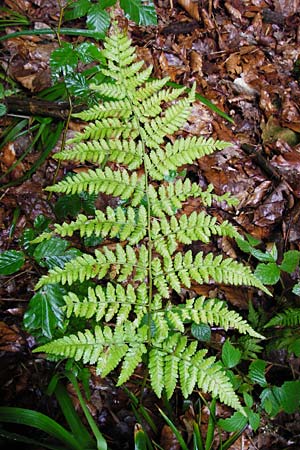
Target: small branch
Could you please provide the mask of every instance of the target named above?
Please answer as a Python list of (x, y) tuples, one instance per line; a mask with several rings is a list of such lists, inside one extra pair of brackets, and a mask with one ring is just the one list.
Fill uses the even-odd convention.
[[(58, 102), (51, 102), (43, 99), (35, 98), (31, 98), (12, 96), (4, 99), (4, 103), (7, 109), (7, 114), (18, 114), (22, 115), (37, 116), (35, 115), (50, 117), (62, 120), (67, 120), (69, 116), (70, 112), (70, 103), (62, 101)], [(86, 109), (86, 105), (79, 105), (74, 108), (73, 112), (78, 112), (84, 109)]]

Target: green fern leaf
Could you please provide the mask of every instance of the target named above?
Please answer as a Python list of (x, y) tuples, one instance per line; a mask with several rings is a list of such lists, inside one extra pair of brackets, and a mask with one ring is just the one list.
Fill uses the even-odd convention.
[(125, 200), (126, 200), (133, 196), (132, 205), (135, 206), (139, 203), (144, 194), (144, 177), (138, 178), (135, 172), (130, 176), (126, 170), (114, 171), (108, 167), (106, 167), (103, 172), (101, 169), (91, 170), (87, 172), (82, 172), (70, 178), (61, 181), (55, 185), (45, 188), (51, 192), (56, 192), (68, 194), (73, 194), (87, 191), (91, 194), (98, 193), (103, 193), (110, 195), (118, 196)]
[(193, 138), (181, 139), (176, 140), (174, 144), (167, 143), (164, 151), (160, 150), (152, 151), (147, 159), (147, 164), (150, 176), (154, 179), (161, 180), (172, 170), (176, 170), (177, 168), (186, 164), (192, 164), (197, 159), (215, 152), (217, 150), (225, 149), (229, 145), (227, 142), (219, 141), (215, 141), (211, 138), (206, 140), (202, 137), (191, 137)]
[(293, 327), (298, 326), (300, 325), (300, 308), (289, 308), (283, 312), (278, 314), (269, 321), (265, 326), (265, 328), (267, 328), (277, 326), (289, 327), (289, 326)]
[(128, 166), (128, 170), (134, 170), (141, 166), (143, 159), (143, 153), (142, 142), (126, 141), (121, 141), (117, 139), (110, 140), (102, 139), (85, 142), (81, 142), (72, 147), (58, 153), (54, 157), (59, 160), (76, 160), (80, 162), (90, 161), (91, 162), (101, 164), (108, 161), (116, 162)]
[(126, 100), (114, 101), (108, 101), (104, 103), (95, 105), (87, 110), (77, 113), (72, 114), (73, 117), (78, 118), (85, 121), (99, 120), (103, 118), (121, 118), (126, 120), (131, 116), (132, 112), (132, 106), (127, 98)]
[[(172, 396), (177, 386), (185, 398), (195, 389), (203, 390), (243, 413), (239, 400), (227, 375), (213, 356), (206, 357), (207, 350), (198, 350), (199, 343), (190, 332), (194, 324), (219, 326), (226, 330), (231, 328), (253, 339), (262, 339), (242, 317), (218, 299), (194, 298), (184, 300), (184, 288), (190, 289), (193, 283), (219, 283), (237, 286), (252, 286), (269, 293), (248, 267), (222, 255), (182, 252), (182, 245), (189, 245), (194, 241), (210, 242), (213, 236), (237, 237), (235, 227), (225, 221), (221, 223), (202, 209), (216, 202), (224, 202), (234, 206), (237, 202), (227, 193), (219, 196), (214, 193), (211, 184), (205, 191), (196, 183), (192, 183), (189, 179), (170, 181), (170, 175), (179, 167), (194, 163), (197, 159), (226, 147), (228, 143), (200, 137), (172, 138), (188, 119), (195, 96), (195, 85), (187, 96), (184, 89), (171, 89), (164, 87), (169, 79), (149, 80), (152, 67), (144, 68), (144, 61), (137, 61), (135, 50), (130, 40), (113, 25), (114, 30), (105, 40), (103, 53), (108, 62), (101, 70), (110, 82), (90, 86), (104, 97), (102, 103), (74, 116), (90, 123), (67, 142), (68, 147), (55, 155), (57, 159), (93, 163), (95, 168), (67, 178), (48, 188), (50, 192), (73, 194), (84, 192), (92, 194), (105, 194), (116, 198), (119, 206), (98, 210), (90, 217), (80, 213), (71, 223), (55, 224), (53, 231), (44, 233), (34, 241), (39, 243), (55, 234), (71, 238), (76, 232), (82, 237), (94, 236), (109, 240), (109, 244), (103, 240), (93, 254), (83, 254), (66, 263), (64, 267), (55, 267), (39, 279), (36, 289), (52, 282), (71, 286), (64, 298), (64, 311), (68, 319), (75, 317), (87, 321), (87, 329), (44, 345), (37, 349), (61, 358), (72, 358), (83, 363), (96, 365), (98, 374), (105, 376), (115, 369), (119, 371), (118, 386), (130, 378), (139, 364), (148, 364), (151, 386), (158, 397), (165, 391), (168, 398)], [(267, 325), (286, 323), (290, 325), (299, 324), (300, 318), (287, 311), (284, 316), (274, 318)], [(77, 294), (73, 285), (93, 279), (93, 285), (84, 296)], [(195, 205), (195, 211), (188, 215), (181, 210), (190, 197)], [(180, 294), (180, 302), (171, 295), (172, 290)]]

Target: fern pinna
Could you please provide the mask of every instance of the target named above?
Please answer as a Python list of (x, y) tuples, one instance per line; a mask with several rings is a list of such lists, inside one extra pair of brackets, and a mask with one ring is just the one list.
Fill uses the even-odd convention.
[[(152, 68), (143, 69), (144, 61), (136, 62), (135, 50), (129, 38), (115, 27), (110, 36), (106, 38), (103, 54), (107, 59), (107, 66), (101, 70), (110, 82), (90, 86), (106, 99), (101, 104), (73, 116), (89, 122), (85, 129), (68, 142), (68, 147), (56, 155), (56, 159), (94, 162), (96, 168), (65, 179), (46, 189), (52, 192), (70, 194), (85, 191), (95, 194), (103, 193), (119, 198), (119, 207), (96, 211), (94, 218), (81, 214), (71, 223), (55, 224), (53, 233), (69, 237), (78, 232), (82, 237), (95, 236), (109, 239), (109, 244), (103, 243), (93, 254), (87, 253), (51, 270), (38, 281), (37, 290), (50, 283), (69, 284), (69, 292), (65, 297), (64, 314), (87, 319), (87, 329), (50, 342), (36, 349), (63, 358), (73, 358), (96, 366), (99, 374), (104, 377), (120, 365), (119, 385), (127, 381), (141, 361), (148, 366), (151, 387), (159, 397), (164, 389), (167, 397), (171, 397), (176, 387), (180, 387), (185, 398), (196, 387), (210, 393), (238, 410), (242, 410), (239, 400), (220, 363), (212, 356), (206, 356), (207, 350), (200, 348), (200, 344), (189, 332), (192, 324), (218, 325), (226, 330), (232, 328), (254, 337), (261, 337), (235, 312), (229, 310), (226, 303), (218, 299), (190, 298), (184, 302), (174, 301), (172, 291), (180, 293), (183, 288), (192, 289), (192, 282), (201, 284), (213, 281), (233, 285), (249, 285), (267, 291), (249, 268), (229, 258), (180, 250), (197, 239), (207, 244), (213, 235), (234, 237), (238, 234), (229, 222), (217, 223), (216, 219), (203, 211), (184, 214), (181, 209), (189, 197), (201, 198), (203, 205), (210, 205), (213, 199), (232, 202), (229, 195), (219, 197), (212, 193), (211, 186), (204, 192), (197, 183), (186, 180), (168, 181), (170, 172), (201, 157), (226, 147), (228, 143), (200, 137), (171, 138), (187, 122), (195, 97), (195, 86), (187, 96), (184, 89), (166, 88), (167, 78), (156, 80), (149, 79)], [(84, 299), (71, 288), (76, 283), (93, 279), (95, 287), (90, 287)], [(49, 238), (52, 232), (39, 236), (39, 241)]]

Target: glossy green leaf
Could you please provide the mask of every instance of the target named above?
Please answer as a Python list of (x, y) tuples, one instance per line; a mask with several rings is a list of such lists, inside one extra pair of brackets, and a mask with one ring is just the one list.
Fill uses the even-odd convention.
[(40, 233), (46, 230), (51, 221), (49, 218), (41, 214), (37, 216), (34, 221), (34, 229), (39, 233)]
[(265, 361), (259, 359), (254, 361), (250, 364), (249, 371), (249, 377), (254, 384), (258, 384), (263, 387), (267, 387), (267, 382), (265, 376), (265, 371), (267, 364)]
[(246, 392), (244, 392), (243, 395), (244, 401), (247, 407), (250, 408), (252, 407), (254, 402), (253, 401), (253, 397), (249, 394)]
[(74, 96), (74, 97), (81, 98), (82, 102), (84, 98), (88, 98), (90, 94), (90, 90), (88, 82), (86, 78), (83, 74), (79, 73), (69, 73), (65, 78), (65, 84), (70, 94)]
[(74, 1), (70, 2), (68, 8), (65, 10), (64, 15), (64, 19), (67, 20), (71, 20), (76, 19), (82, 17), (86, 15), (91, 5), (91, 1), (89, 0), (76, 0), (78, 1)]
[(225, 431), (232, 432), (237, 432), (245, 427), (248, 421), (246, 417), (242, 414), (239, 412), (235, 412), (232, 416), (226, 419), (221, 419), (218, 421), (218, 425)]
[(267, 388), (263, 390), (260, 396), (261, 401), (261, 405), (269, 415), (273, 417), (274, 416), (278, 414), (278, 413), (281, 409), (281, 388), (279, 387), (274, 386), (271, 388)]
[(32, 256), (34, 252), (36, 245), (30, 243), (36, 237), (36, 233), (34, 229), (32, 228), (28, 228), (24, 230), (22, 235), (20, 241), (22, 247), (28, 255)]
[(135, 447), (134, 445), (134, 450), (147, 450), (147, 440), (145, 432), (139, 424), (137, 424), (135, 425), (134, 434), (134, 441)]
[(147, 1), (147, 4), (141, 0), (120, 0), (120, 5), (123, 9), (127, 17), (134, 21), (140, 25), (157, 25), (157, 18), (156, 11), (154, 5), (152, 1)]
[(290, 414), (294, 413), (299, 410), (300, 404), (300, 381), (287, 381), (282, 385), (281, 390), (281, 397), (283, 410), (287, 413)]
[(21, 269), (25, 261), (25, 257), (23, 251), (9, 250), (1, 253), (0, 254), (0, 275), (9, 275), (14, 273)]
[(226, 368), (230, 368), (234, 367), (240, 362), (242, 354), (240, 350), (232, 345), (229, 340), (228, 341), (227, 339), (222, 348), (222, 359), (223, 363)]
[(86, 21), (88, 29), (94, 30), (95, 31), (99, 33), (103, 33), (103, 37), (104, 36), (110, 24), (110, 17), (108, 13), (104, 10), (102, 8), (99, 4), (93, 4), (93, 5), (89, 10), (87, 15), (87, 19)]
[(266, 251), (267, 252), (264, 252), (258, 249), (254, 248), (251, 247), (250, 252), (255, 258), (262, 262), (271, 262), (275, 263), (276, 261), (276, 260), (272, 254)]
[(79, 195), (75, 194), (73, 195), (66, 195), (59, 197), (54, 207), (54, 211), (57, 218), (60, 219), (64, 219), (68, 217), (68, 216), (75, 217), (79, 212), (81, 208), (81, 201)]
[(7, 108), (5, 104), (1, 103), (0, 104), (0, 117), (4, 116), (7, 112)]
[(74, 248), (66, 250), (69, 244), (66, 240), (56, 237), (52, 237), (51, 239), (41, 242), (36, 248), (33, 255), (35, 259), (41, 267), (46, 267), (50, 269), (56, 267), (54, 266), (63, 267), (69, 261), (82, 253), (79, 250)]
[(296, 250), (291, 250), (284, 253), (284, 255), (283, 260), (280, 266), (280, 269), (291, 274), (292, 273), (294, 272), (299, 264), (300, 254), (300, 252)]
[(96, 61), (100, 62), (104, 62), (104, 58), (100, 50), (94, 43), (85, 42), (77, 46), (77, 50), (78, 54), (80, 60), (86, 64)]
[(248, 241), (241, 238), (236, 238), (236, 242), (239, 248), (245, 253), (250, 253), (252, 248), (249, 242)]
[(298, 284), (295, 284), (292, 290), (292, 292), (296, 295), (300, 296), (300, 283), (296, 283)]
[(211, 329), (209, 325), (202, 323), (199, 324), (193, 323), (191, 327), (191, 332), (194, 337), (200, 341), (208, 342), (211, 338)]
[(288, 348), (289, 352), (294, 353), (297, 358), (300, 357), (300, 338), (299, 338), (297, 339), (296, 339), (290, 344)]
[(76, 67), (78, 63), (78, 54), (76, 50), (74, 50), (72, 44), (66, 42), (62, 42), (62, 45), (51, 53), (50, 60), (50, 66), (52, 75), (56, 80), (61, 75), (65, 76), (69, 73), (73, 72)]
[(254, 273), (257, 278), (264, 284), (269, 285), (274, 285), (279, 281), (280, 277), (280, 269), (275, 263), (271, 262), (270, 263), (264, 264), (262, 263), (257, 266)]
[(29, 303), (27, 310), (24, 316), (24, 323), (26, 330), (35, 335), (41, 335), (50, 339), (52, 339), (56, 330), (64, 328), (64, 315), (61, 308), (64, 304), (63, 297), (66, 293), (65, 289), (56, 284), (50, 284), (45, 286), (33, 296)]
[(250, 411), (247, 411), (248, 420), (250, 425), (253, 430), (254, 431), (255, 431), (259, 428), (260, 424), (260, 416), (259, 414), (252, 411), (253, 410), (248, 410)]

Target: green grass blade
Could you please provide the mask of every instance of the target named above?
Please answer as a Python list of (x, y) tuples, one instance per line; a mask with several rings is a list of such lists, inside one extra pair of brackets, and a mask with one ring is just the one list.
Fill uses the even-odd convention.
[(32, 446), (40, 448), (45, 448), (51, 450), (65, 450), (65, 447), (57, 446), (49, 444), (46, 442), (38, 441), (32, 438), (29, 438), (25, 436), (20, 435), (16, 433), (9, 432), (3, 429), (0, 429), (0, 448), (11, 448), (11, 444), (15, 443), (16, 442), (21, 442), (26, 444), (30, 444)]
[(68, 449), (77, 450), (82, 450), (82, 448), (78, 441), (74, 437), (74, 436), (59, 424), (52, 419), (45, 415), (39, 412), (28, 409), (19, 408), (15, 407), (0, 407), (0, 422), (13, 423), (25, 425), (33, 427), (45, 432), (59, 440), (66, 445)]
[(183, 450), (189, 450), (181, 434), (178, 430), (175, 425), (164, 413), (160, 408), (158, 408), (160, 413), (166, 422), (173, 432), (177, 439), (182, 449)]
[(58, 381), (54, 392), (61, 409), (73, 434), (79, 442), (82, 448), (92, 448), (96, 446), (95, 442), (91, 438), (85, 426), (84, 426), (75, 410), (72, 402), (64, 386)]
[(84, 29), (62, 28), (58, 30), (54, 29), (48, 29), (32, 30), (24, 30), (16, 32), (10, 33), (6, 35), (0, 37), (0, 41), (2, 41), (20, 36), (31, 35), (58, 34), (60, 35), (81, 36), (93, 38), (98, 40), (104, 39), (105, 34), (96, 31)]
[(210, 450), (212, 447), (213, 442), (214, 438), (214, 433), (216, 425), (215, 420), (216, 403), (216, 399), (215, 398), (211, 400), (210, 409), (210, 413), (208, 425), (206, 440), (205, 445), (205, 450)]
[(107, 443), (104, 437), (98, 428), (96, 423), (95, 422), (88, 409), (80, 391), (78, 383), (75, 377), (72, 373), (68, 372), (66, 375), (72, 383), (76, 393), (82, 409), (89, 425), (94, 435), (97, 442), (97, 450), (107, 450)]

